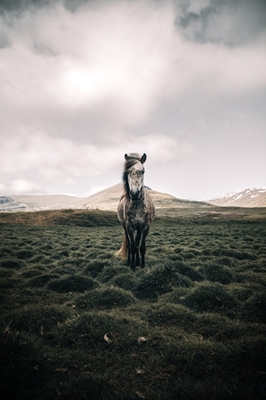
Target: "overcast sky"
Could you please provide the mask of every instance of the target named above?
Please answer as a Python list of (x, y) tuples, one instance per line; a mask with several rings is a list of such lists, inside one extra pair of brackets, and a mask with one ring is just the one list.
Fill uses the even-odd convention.
[(251, 187), (266, 187), (266, 2), (262, 0), (105, 0), (31, 0), (0, 0), (0, 195), (65, 193), (84, 197), (120, 182), (125, 152), (147, 153), (145, 184), (156, 190), (169, 193), (180, 198), (205, 199)]

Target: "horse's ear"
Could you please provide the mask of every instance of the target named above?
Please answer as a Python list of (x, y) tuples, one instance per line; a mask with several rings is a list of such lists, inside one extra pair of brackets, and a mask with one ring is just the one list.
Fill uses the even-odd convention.
[(129, 158), (127, 154), (124, 155), (125, 160), (129, 160), (127, 159)]
[(142, 164), (146, 161), (147, 157), (148, 156), (144, 153), (141, 158), (141, 160), (140, 160)]

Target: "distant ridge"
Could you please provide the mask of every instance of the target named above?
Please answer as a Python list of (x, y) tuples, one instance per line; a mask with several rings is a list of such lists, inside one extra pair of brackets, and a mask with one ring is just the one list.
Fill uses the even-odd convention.
[[(113, 186), (85, 198), (65, 195), (22, 195), (0, 196), (0, 212), (32, 211), (67, 209), (95, 209), (111, 211), (116, 211), (119, 200), (123, 190), (123, 184), (121, 182)], [(147, 187), (155, 203), (156, 208), (163, 210), (179, 208), (189, 208), (201, 206), (242, 207), (266, 207), (266, 188), (261, 188), (247, 189), (240, 192), (226, 195), (207, 200), (204, 202), (179, 199), (169, 194), (152, 190)]]
[(26, 211), (49, 210), (69, 208), (67, 207), (74, 202), (79, 200), (79, 197), (64, 195), (14, 195), (10, 196), (0, 196), (0, 211), (4, 212), (5, 211), (9, 212), (16, 211)]
[(7, 196), (0, 196), (0, 211), (4, 212), (5, 210), (6, 212), (13, 211), (26, 211), (28, 207), (27, 205), (15, 200), (13, 197)]
[[(82, 199), (77, 202), (72, 204), (70, 208), (93, 209), (98, 209), (103, 210), (116, 211), (118, 203), (123, 191), (123, 183), (119, 183), (111, 187), (103, 190), (84, 199)], [(194, 204), (201, 204), (198, 202), (192, 202), (188, 200), (182, 200), (175, 197), (169, 194), (163, 193), (150, 189), (146, 187), (149, 191), (157, 209), (160, 208), (160, 209), (184, 207), (190, 207)]]
[[(25, 195), (3, 196), (0, 197), (0, 211), (36, 211), (45, 210), (68, 209), (95, 209), (111, 211), (116, 211), (118, 203), (123, 191), (123, 185), (122, 182), (85, 198), (81, 198), (73, 196), (61, 195), (55, 195), (35, 196)], [(187, 207), (193, 207), (197, 205), (208, 205), (205, 203), (201, 202), (178, 199), (172, 195), (152, 190), (147, 187), (155, 203), (156, 209), (182, 208)]]
[(218, 206), (229, 207), (266, 207), (266, 187), (261, 187), (263, 188), (258, 188), (246, 189), (242, 191), (235, 193), (229, 194), (211, 199), (205, 201), (210, 204)]

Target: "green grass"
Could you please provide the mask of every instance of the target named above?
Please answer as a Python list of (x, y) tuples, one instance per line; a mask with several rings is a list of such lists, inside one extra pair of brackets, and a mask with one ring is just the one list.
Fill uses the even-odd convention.
[(107, 400), (168, 399), (225, 399), (257, 400), (266, 398), (266, 209), (241, 209), (197, 208), (191, 209), (165, 210), (166, 215), (159, 211), (147, 239), (146, 268), (137, 268), (135, 273), (113, 256), (122, 243), (123, 231), (114, 212), (68, 210), (45, 212), (0, 214), (0, 371), (1, 399), (33, 400), (56, 399), (60, 400), (99, 399)]

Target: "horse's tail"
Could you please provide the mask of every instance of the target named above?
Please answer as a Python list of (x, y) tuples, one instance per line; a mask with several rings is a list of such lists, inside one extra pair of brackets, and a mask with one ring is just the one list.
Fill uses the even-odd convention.
[(128, 251), (128, 245), (126, 236), (124, 236), (123, 242), (121, 247), (115, 254), (115, 256), (121, 259), (121, 260), (125, 260), (127, 259)]

